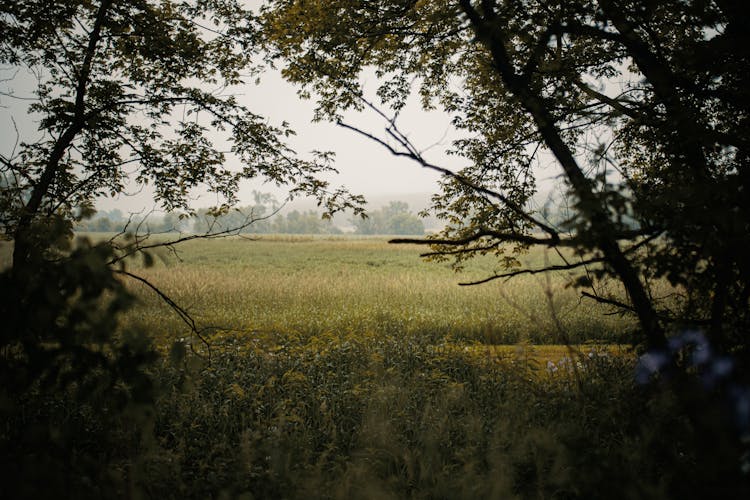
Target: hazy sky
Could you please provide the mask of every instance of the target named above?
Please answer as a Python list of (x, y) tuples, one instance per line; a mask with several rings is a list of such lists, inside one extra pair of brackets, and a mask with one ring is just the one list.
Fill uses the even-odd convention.
[[(298, 133), (288, 141), (302, 157), (314, 150), (334, 151), (336, 155), (336, 166), (340, 173), (326, 177), (334, 187), (344, 185), (353, 193), (379, 197), (391, 195), (396, 199), (399, 194), (436, 192), (438, 174), (423, 168), (409, 160), (394, 157), (382, 146), (351, 131), (331, 123), (312, 123), (314, 101), (298, 99), (294, 87), (283, 80), (277, 72), (270, 71), (263, 75), (261, 85), (249, 84), (234, 90), (241, 102), (257, 113), (266, 116), (272, 125), (287, 121)], [(420, 149), (427, 149), (425, 156), (432, 161), (451, 168), (461, 166), (456, 158), (445, 157), (444, 151), (456, 134), (450, 125), (450, 118), (442, 112), (423, 112), (416, 102), (404, 109), (399, 118), (399, 126)], [(36, 120), (25, 111), (30, 101), (0, 95), (0, 150), (5, 156), (11, 152), (17, 138), (15, 127), (19, 130), (20, 140), (32, 142), (39, 137)], [(135, 195), (99, 200), (97, 204), (100, 209), (120, 208), (125, 211), (154, 207), (151, 194), (147, 188)], [(1, 77), (6, 78), (15, 75), (14, 80), (3, 83), (3, 90), (12, 89), (16, 97), (32, 97), (35, 81), (23, 70), (13, 72), (6, 70)], [(381, 136), (385, 126), (383, 120), (370, 110), (362, 113), (353, 112), (346, 115), (346, 122)], [(284, 191), (258, 181), (246, 181), (239, 192), (242, 203), (251, 203), (253, 191), (272, 192), (280, 199), (285, 196)], [(194, 206), (207, 206), (216, 202), (210, 195), (197, 195)], [(374, 85), (365, 78), (365, 84), (374, 100)]]
[[(382, 146), (369, 139), (335, 124), (324, 122), (312, 123), (314, 101), (299, 100), (295, 88), (286, 82), (277, 73), (267, 73), (259, 86), (249, 85), (244, 90), (242, 100), (249, 108), (268, 117), (275, 123), (286, 119), (298, 133), (290, 141), (297, 153), (305, 154), (312, 150), (328, 150), (336, 152), (336, 167), (341, 173), (328, 177), (333, 185), (344, 185), (353, 192), (368, 195), (397, 195), (401, 193), (432, 192), (437, 190), (438, 173), (423, 168), (412, 161), (394, 156)], [(456, 134), (450, 124), (450, 116), (440, 112), (424, 112), (415, 101), (402, 112), (397, 123), (415, 145), (425, 151), (425, 156), (433, 162), (454, 168), (460, 165), (456, 158), (447, 157), (444, 152)], [(384, 137), (385, 122), (370, 109), (361, 113), (352, 112), (347, 114), (344, 121), (379, 136)], [(368, 82), (365, 76), (366, 93), (375, 99), (373, 82)]]
[[(260, 85), (249, 84), (232, 90), (243, 104), (256, 113), (266, 116), (271, 124), (290, 123), (297, 135), (289, 139), (290, 145), (303, 157), (313, 149), (336, 152), (336, 166), (341, 173), (325, 177), (334, 188), (343, 185), (353, 193), (381, 199), (386, 196), (396, 199), (402, 194), (429, 193), (437, 192), (438, 173), (423, 168), (409, 160), (393, 156), (382, 146), (351, 131), (330, 123), (312, 123), (315, 102), (298, 99), (295, 88), (283, 80), (277, 71), (270, 70), (264, 74)], [(445, 156), (445, 151), (457, 134), (450, 124), (450, 117), (440, 111), (424, 112), (415, 98), (401, 113), (398, 122), (399, 127), (431, 162), (456, 170), (463, 166), (463, 159)], [(17, 138), (14, 128), (19, 128), (20, 140), (32, 142), (40, 137), (35, 120), (26, 111), (29, 101), (12, 98), (0, 94), (0, 150), (5, 156), (10, 153)], [(98, 199), (97, 206), (105, 211), (116, 207), (126, 212), (154, 208), (152, 193), (147, 187), (139, 191), (134, 185), (127, 196)], [(33, 96), (35, 81), (26, 71), (0, 70), (0, 92), (11, 89), (20, 98)], [(368, 109), (362, 113), (348, 113), (345, 122), (384, 138), (384, 120)], [(251, 204), (253, 191), (270, 192), (282, 200), (285, 196), (285, 191), (259, 181), (246, 181), (238, 192), (242, 204)], [(371, 75), (363, 77), (366, 98), (375, 101), (375, 77)], [(193, 205), (197, 207), (216, 204), (215, 196), (197, 193)], [(556, 174), (556, 169), (544, 169), (541, 177), (549, 177)]]

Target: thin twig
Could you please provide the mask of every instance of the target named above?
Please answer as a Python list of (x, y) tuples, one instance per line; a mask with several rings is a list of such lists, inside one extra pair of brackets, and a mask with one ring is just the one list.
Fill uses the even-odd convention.
[(600, 257), (598, 258), (594, 258), (570, 264), (545, 266), (541, 268), (533, 269), (522, 269), (500, 274), (496, 274), (484, 279), (476, 281), (459, 283), (460, 286), (472, 286), (482, 284), (499, 279), (505, 278), (506, 281), (520, 275), (527, 274), (532, 275), (551, 272), (551, 271), (570, 270), (574, 269), (595, 263), (599, 263), (604, 261), (604, 259)]
[[(210, 363), (211, 357), (211, 346), (207, 339), (202, 334), (202, 330), (199, 330), (195, 321), (189, 313), (155, 285), (146, 279), (130, 272), (121, 269), (119, 270), (114, 270), (115, 273), (127, 276), (145, 285), (158, 295), (167, 305), (175, 311), (180, 318), (190, 329), (192, 334), (196, 335), (205, 346), (208, 353), (207, 359)], [(195, 351), (191, 343), (191, 350), (198, 356), (203, 357), (199, 352)]]

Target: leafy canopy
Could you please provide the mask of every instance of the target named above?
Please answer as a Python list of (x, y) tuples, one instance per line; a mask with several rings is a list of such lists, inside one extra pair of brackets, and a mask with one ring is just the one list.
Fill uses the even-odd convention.
[[(300, 160), (283, 140), (294, 132), (284, 124), (273, 126), (238, 100), (233, 90), (260, 71), (256, 63), (259, 41), (252, 14), (240, 1), (85, 0), (1, 0), (0, 7), (0, 62), (12, 70), (32, 72), (37, 77), (29, 112), (38, 121), (42, 139), (29, 141), (22, 137), (17, 148), (0, 156), (0, 172), (3, 184), (0, 219), (4, 232), (18, 240), (32, 220), (55, 213), (70, 217), (89, 207), (96, 196), (124, 193), (128, 181), (151, 186), (164, 209), (190, 211), (190, 195), (198, 187), (216, 194), (221, 209), (234, 204), (239, 183), (244, 179), (260, 177), (277, 184), (288, 184), (294, 193), (313, 194), (331, 211), (357, 201), (340, 191), (331, 192), (318, 175), (331, 170), (330, 155), (318, 152), (312, 160)], [(3, 98), (29, 97), (19, 90)]]
[[(331, 170), (330, 154), (318, 153), (308, 160), (300, 159), (284, 142), (293, 132), (284, 124), (274, 127), (233, 96), (236, 87), (256, 74), (259, 41), (253, 14), (235, 0), (0, 0), (0, 65), (6, 90), (0, 91), (0, 106), (11, 100), (31, 101), (27, 113), (40, 129), (33, 137), (19, 137), (13, 150), (0, 152), (0, 233), (13, 241), (13, 267), (0, 270), (0, 314), (4, 322), (0, 335), (0, 421), (6, 431), (0, 439), (0, 448), (14, 479), (7, 489), (21, 497), (46, 492), (71, 491), (94, 497), (123, 495), (124, 483), (115, 462), (128, 459), (128, 449), (108, 459), (88, 442), (93, 434), (76, 426), (81, 422), (104, 429), (113, 440), (121, 430), (141, 428), (147, 433), (156, 391), (148, 369), (157, 356), (143, 332), (118, 330), (116, 318), (134, 302), (119, 276), (128, 276), (152, 288), (197, 332), (190, 315), (150, 283), (126, 270), (125, 257), (143, 253), (149, 246), (137, 235), (122, 249), (113, 241), (93, 245), (84, 240), (71, 243), (74, 220), (91, 215), (96, 196), (124, 194), (130, 183), (152, 186), (157, 201), (166, 209), (191, 213), (190, 200), (196, 189), (206, 189), (217, 196), (216, 214), (226, 212), (235, 201), (240, 181), (254, 177), (289, 186), (293, 194), (312, 194), (330, 212), (347, 206), (359, 210), (360, 199), (330, 188), (319, 176)], [(66, 415), (95, 414), (96, 418), (54, 420), (46, 409), (69, 405)], [(13, 75), (32, 74), (33, 87), (25, 90)]]
[[(573, 248), (576, 256), (558, 267), (579, 272), (575, 284), (588, 296), (637, 315), (651, 345), (664, 343), (664, 331), (685, 323), (709, 328), (718, 343), (737, 340), (749, 320), (750, 266), (743, 253), (750, 240), (748, 146), (748, 21), (741, 1), (518, 0), (336, 0), (328, 1), (274, 0), (263, 13), (270, 49), (283, 62), (285, 77), (301, 86), (301, 92), (319, 96), (319, 117), (339, 120), (343, 110), (368, 105), (358, 78), (365, 69), (374, 68), (381, 79), (377, 94), (385, 113), (396, 113), (415, 90), (425, 107), (442, 106), (464, 136), (453, 143), (451, 152), (466, 159), (466, 167), (455, 173), (427, 163), (395, 121), (387, 121), (385, 136), (368, 135), (392, 150), (445, 173), (441, 194), (434, 198), (433, 211), (447, 222), (445, 231), (430, 240), (436, 255), (461, 261), (479, 253), (495, 253), (503, 266), (490, 279), (543, 270), (521, 268), (509, 249), (520, 251), (529, 245)], [(535, 165), (548, 162), (552, 155), (570, 201), (571, 217), (561, 222), (547, 219), (543, 210), (534, 209)], [(599, 284), (609, 275), (623, 282), (628, 299), (606, 294)], [(657, 299), (652, 283), (665, 277), (675, 289), (670, 301)]]

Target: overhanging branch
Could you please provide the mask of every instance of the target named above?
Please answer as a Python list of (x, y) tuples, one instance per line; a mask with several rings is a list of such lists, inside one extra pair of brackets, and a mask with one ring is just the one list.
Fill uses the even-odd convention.
[[(209, 361), (211, 357), (211, 346), (207, 339), (203, 336), (202, 331), (198, 329), (197, 325), (194, 319), (188, 312), (154, 284), (142, 277), (122, 269), (112, 271), (115, 273), (123, 275), (141, 283), (149, 288), (161, 298), (178, 316), (190, 329), (192, 334), (196, 335), (205, 346), (208, 352)], [(191, 344), (191, 348), (195, 354), (201, 356), (197, 351), (196, 352)]]
[(579, 243), (572, 239), (540, 238), (529, 235), (496, 231), (484, 229), (466, 237), (457, 239), (420, 239), (398, 238), (389, 240), (389, 243), (401, 244), (435, 245), (458, 246), (466, 245), (483, 238), (488, 237), (494, 238), (503, 242), (509, 242), (533, 245), (538, 245), (551, 247), (556, 246), (566, 246), (571, 247), (575, 246)]
[(600, 303), (614, 306), (618, 308), (632, 312), (635, 312), (635, 309), (630, 305), (612, 298), (599, 296), (582, 290), (581, 295), (584, 297), (590, 298)]
[(403, 147), (404, 151), (398, 150), (386, 141), (368, 132), (339, 120), (337, 124), (342, 127), (355, 132), (383, 146), (394, 156), (409, 158), (423, 167), (437, 172), (454, 180), (478, 193), (497, 199), (510, 209), (522, 219), (550, 235), (551, 239), (559, 240), (559, 234), (557, 230), (533, 217), (526, 211), (503, 194), (480, 185), (449, 169), (434, 164), (427, 161), (399, 129), (395, 125), (394, 121), (386, 117), (383, 113), (368, 102), (364, 102), (382, 116), (388, 120), (390, 124), (386, 132)]
[[(198, 234), (190, 234), (166, 241), (153, 243), (145, 245), (140, 243), (150, 237), (151, 233), (147, 234), (143, 239), (139, 240), (138, 235), (136, 230), (136, 240), (134, 244), (127, 247), (123, 253), (116, 256), (107, 263), (110, 266), (122, 261), (138, 253), (159, 248), (169, 248), (174, 254), (175, 250), (174, 247), (178, 244), (193, 240), (202, 239), (217, 239), (235, 235), (239, 235), (242, 230), (257, 222), (269, 219), (277, 214), (284, 206), (283, 204), (269, 214), (261, 217), (253, 217), (251, 213), (242, 224), (219, 231), (213, 232), (213, 224), (206, 233)], [(116, 250), (122, 250), (115, 243), (114, 238), (109, 242)]]
[(514, 277), (525, 274), (533, 275), (545, 273), (554, 271), (571, 270), (592, 264), (604, 262), (603, 258), (599, 257), (576, 262), (576, 263), (557, 265), (546, 266), (542, 268), (532, 269), (522, 269), (494, 275), (477, 281), (459, 283), (460, 286), (473, 286), (493, 281), (499, 279), (504, 279), (508, 280)]

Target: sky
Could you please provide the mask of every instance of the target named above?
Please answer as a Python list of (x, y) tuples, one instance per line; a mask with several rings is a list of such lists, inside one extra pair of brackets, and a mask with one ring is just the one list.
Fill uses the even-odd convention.
[[(381, 145), (352, 131), (328, 122), (312, 123), (315, 100), (302, 100), (297, 95), (297, 89), (282, 78), (277, 70), (268, 69), (262, 76), (260, 84), (249, 83), (231, 90), (253, 112), (267, 117), (270, 125), (287, 121), (298, 134), (287, 141), (303, 158), (313, 150), (332, 151), (336, 154), (335, 166), (340, 173), (325, 176), (333, 188), (344, 186), (353, 194), (363, 194), (366, 198), (383, 200), (416, 195), (421, 195), (426, 204), (431, 194), (438, 192), (439, 173), (424, 168), (409, 159), (395, 157)], [(18, 139), (32, 142), (39, 137), (36, 119), (25, 110), (30, 102), (24, 98), (32, 97), (35, 80), (26, 70), (0, 69), (0, 151), (5, 157), (9, 155)], [(455, 171), (464, 166), (461, 158), (446, 155), (445, 151), (459, 134), (451, 125), (451, 117), (440, 111), (424, 111), (415, 97), (399, 114), (398, 127), (424, 155), (428, 161)], [(132, 185), (126, 195), (97, 199), (97, 208), (104, 210), (121, 209), (124, 213), (155, 209), (152, 190)], [(385, 121), (371, 109), (361, 113), (353, 112), (345, 114), (344, 122), (384, 138)], [(245, 181), (239, 191), (240, 205), (252, 204), (254, 191), (273, 194), (281, 202), (286, 196), (286, 191), (260, 181)], [(217, 201), (215, 196), (197, 191), (191, 205), (196, 208), (214, 205)], [(375, 101), (376, 80), (373, 74), (362, 76), (366, 99)], [(550, 177), (555, 171), (541, 172), (541, 177)], [(11, 89), (17, 98), (1, 94)]]
[[(313, 100), (303, 100), (298, 97), (296, 88), (284, 80), (276, 70), (269, 70), (262, 76), (260, 85), (250, 83), (232, 90), (241, 102), (254, 112), (266, 116), (270, 124), (289, 123), (298, 134), (287, 141), (297, 153), (304, 157), (313, 150), (332, 151), (336, 154), (335, 165), (340, 173), (324, 176), (333, 187), (344, 186), (352, 193), (380, 199), (389, 198), (398, 199), (399, 195), (422, 194), (426, 200), (430, 194), (438, 191), (439, 174), (421, 167), (411, 160), (395, 157), (381, 145), (352, 131), (328, 122), (312, 123), (315, 104)], [(6, 70), (0, 77), (13, 79), (2, 84), (4, 90), (12, 89), (16, 97), (0, 96), (0, 151), (6, 156), (10, 154), (17, 140), (32, 141), (39, 136), (37, 120), (26, 111), (35, 83), (34, 79), (23, 70), (15, 71)], [(460, 168), (461, 162), (444, 154), (456, 132), (451, 126), (449, 116), (439, 111), (424, 112), (414, 99), (399, 115), (398, 126), (431, 162), (452, 168)], [(118, 209), (127, 212), (154, 208), (153, 196), (149, 189), (131, 186), (128, 195), (97, 199), (97, 207), (102, 210)], [(372, 110), (352, 112), (345, 115), (345, 122), (384, 138), (385, 121)], [(272, 193), (281, 201), (286, 197), (286, 191), (275, 186), (257, 181), (246, 181), (239, 190), (240, 205), (252, 203), (254, 191)], [(209, 206), (217, 201), (211, 195), (197, 193), (193, 203), (194, 207)], [(366, 93), (375, 101), (374, 82), (363, 76)]]
[[(399, 194), (430, 193), (437, 191), (439, 176), (436, 172), (423, 168), (411, 160), (396, 157), (381, 145), (352, 131), (328, 122), (312, 122), (315, 104), (313, 100), (302, 100), (297, 96), (295, 87), (283, 80), (277, 72), (270, 72), (264, 76), (260, 85), (245, 87), (241, 101), (254, 111), (269, 117), (272, 123), (278, 123), (282, 120), (289, 122), (298, 135), (290, 139), (291, 146), (300, 154), (304, 155), (313, 150), (332, 151), (336, 153), (335, 165), (340, 173), (326, 177), (333, 186), (342, 185), (354, 193), (372, 197), (380, 197), (391, 195), (396, 198)], [(456, 134), (450, 123), (450, 116), (440, 111), (422, 111), (415, 98), (400, 115), (397, 123), (399, 127), (430, 161), (452, 168), (460, 168), (461, 163), (444, 152)], [(345, 114), (344, 122), (384, 138), (385, 121), (372, 110), (361, 112), (352, 112)], [(365, 93), (375, 100), (374, 81), (368, 81), (364, 76)], [(253, 185), (242, 191), (257, 189)]]

